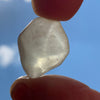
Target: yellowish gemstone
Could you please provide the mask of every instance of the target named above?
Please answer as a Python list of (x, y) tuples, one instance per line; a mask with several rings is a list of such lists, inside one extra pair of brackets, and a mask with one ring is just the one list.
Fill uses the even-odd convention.
[(64, 60), (68, 54), (69, 52), (69, 46), (68, 39), (59, 21), (55, 21), (46, 19), (39, 17), (32, 21), (24, 30), (20, 35), (18, 39), (18, 43), (20, 55), (21, 60), (23, 68), (29, 77), (35, 78), (40, 76), (52, 69), (60, 65)]

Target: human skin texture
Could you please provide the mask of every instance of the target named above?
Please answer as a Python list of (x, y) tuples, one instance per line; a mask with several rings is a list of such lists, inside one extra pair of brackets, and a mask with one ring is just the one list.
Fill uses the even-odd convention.
[(11, 96), (13, 99), (14, 100), (100, 100), (100, 93), (96, 91), (89, 88), (89, 87), (82, 83), (73, 79), (66, 77), (62, 76), (48, 75), (50, 76), (45, 76), (33, 79), (23, 78), (17, 79), (13, 84), (11, 88)]
[(32, 6), (35, 13), (40, 16), (46, 18), (55, 20), (64, 21), (68, 20), (73, 17), (80, 7), (83, 1), (84, 0), (32, 0)]

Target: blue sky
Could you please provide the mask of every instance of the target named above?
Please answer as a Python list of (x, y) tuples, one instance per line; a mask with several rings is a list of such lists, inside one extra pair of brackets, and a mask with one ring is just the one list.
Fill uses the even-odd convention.
[[(86, 84), (90, 87), (100, 92), (100, 77), (99, 79), (100, 73), (100, 24), (100, 0), (84, 0), (84, 1), (80, 9), (77, 13), (71, 20), (63, 22), (61, 22), (64, 29), (69, 39), (70, 47), (70, 52), (68, 56), (64, 62), (60, 67), (54, 69), (47, 73), (48, 74), (55, 74), (67, 76), (73, 78), (82, 82)], [(9, 92), (10, 88), (10, 87), (15, 80), (19, 77), (25, 74), (22, 68), (19, 57), (17, 43), (17, 38), (20, 33), (29, 22), (37, 17), (33, 11), (31, 5), (30, 0), (0, 0), (0, 100), (11, 100)]]

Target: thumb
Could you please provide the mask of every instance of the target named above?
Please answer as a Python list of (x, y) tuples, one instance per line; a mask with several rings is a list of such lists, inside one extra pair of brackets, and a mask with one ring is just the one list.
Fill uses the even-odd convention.
[(96, 91), (91, 89), (87, 86), (80, 82), (70, 78), (62, 76), (58, 76), (50, 75), (49, 76), (45, 76), (34, 79), (29, 79), (28, 77), (24, 77), (19, 79), (14, 82), (11, 88), (11, 96), (13, 99), (14, 100), (100, 100), (100, 93)]

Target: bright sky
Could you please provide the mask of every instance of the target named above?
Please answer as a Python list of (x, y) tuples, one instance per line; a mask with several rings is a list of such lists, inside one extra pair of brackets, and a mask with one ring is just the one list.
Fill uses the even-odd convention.
[[(90, 87), (97, 90), (98, 91), (100, 91), (100, 64), (100, 0), (84, 0), (84, 1), (80, 9), (76, 15), (70, 20), (65, 22), (61, 22), (67, 35), (68, 35), (70, 46), (70, 51), (69, 55), (62, 65), (59, 67), (47, 73), (50, 74), (55, 74), (67, 76), (73, 78), (82, 82), (86, 84)], [(10, 92), (10, 87), (15, 80), (19, 77), (25, 74), (20, 63), (17, 44), (17, 38), (20, 33), (29, 22), (37, 17), (33, 11), (32, 9), (30, 0), (0, 0), (0, 100), (11, 100), (9, 90)]]

